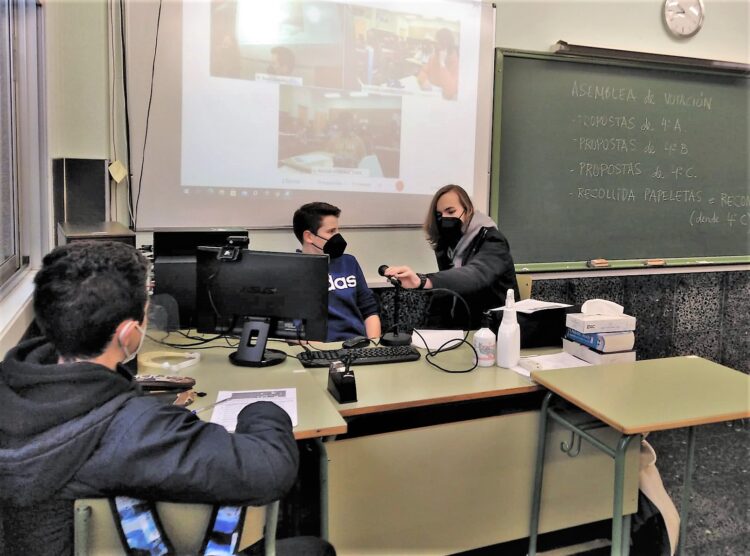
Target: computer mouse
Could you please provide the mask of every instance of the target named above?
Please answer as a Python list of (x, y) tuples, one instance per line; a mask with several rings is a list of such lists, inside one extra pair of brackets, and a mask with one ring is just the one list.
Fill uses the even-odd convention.
[(370, 343), (370, 340), (368, 338), (361, 336), (355, 336), (342, 342), (342, 347), (345, 349), (355, 349), (367, 347)]

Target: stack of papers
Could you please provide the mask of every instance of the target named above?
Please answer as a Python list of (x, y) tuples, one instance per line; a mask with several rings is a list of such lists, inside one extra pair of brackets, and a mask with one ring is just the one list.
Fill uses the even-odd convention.
[(518, 366), (510, 369), (526, 377), (530, 377), (531, 371), (590, 366), (591, 364), (565, 352), (560, 352), (552, 354), (522, 357)]
[[(531, 299), (526, 299), (515, 303), (511, 308), (519, 312), (528, 314), (543, 310), (549, 309), (570, 307), (570, 304), (552, 302), (548, 302)], [(493, 310), (504, 310), (505, 306), (492, 309)]]

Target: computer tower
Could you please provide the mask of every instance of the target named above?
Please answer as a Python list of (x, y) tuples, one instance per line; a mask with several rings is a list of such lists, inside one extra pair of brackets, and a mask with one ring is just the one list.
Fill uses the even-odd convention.
[[(154, 275), (154, 303), (163, 305), (168, 314), (178, 310), (179, 328), (195, 328), (196, 296), (196, 250), (198, 246), (213, 246), (220, 247), (226, 244), (228, 236), (239, 236), (248, 237), (247, 230), (239, 228), (174, 228), (170, 229), (156, 229), (153, 233)], [(173, 318), (169, 318), (170, 323), (178, 322)]]

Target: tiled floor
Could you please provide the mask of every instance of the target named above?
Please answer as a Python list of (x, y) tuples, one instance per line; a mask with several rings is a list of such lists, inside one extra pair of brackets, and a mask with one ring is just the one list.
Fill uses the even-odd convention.
[[(698, 556), (721, 555), (750, 555), (750, 419), (704, 426), (696, 429), (696, 451), (687, 539), (687, 554)], [(687, 444), (687, 431), (683, 429), (653, 433), (647, 438), (657, 452), (657, 465), (666, 488), (679, 510)]]

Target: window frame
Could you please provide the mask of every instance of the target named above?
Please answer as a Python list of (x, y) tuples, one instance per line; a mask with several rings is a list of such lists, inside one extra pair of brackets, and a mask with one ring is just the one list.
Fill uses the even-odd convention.
[[(18, 168), (19, 168), (17, 99), (18, 97), (16, 67), (16, 54), (18, 50), (15, 40), (17, 36), (16, 29), (17, 22), (16, 13), (16, 3), (12, 0), (0, 0), (7, 7), (6, 22), (8, 33), (7, 39), (8, 71), (7, 77), (9, 100), (8, 106), (1, 106), (0, 110), (8, 110), (9, 134), (9, 155), (10, 211), (12, 219), (12, 237), (13, 253), (5, 260), (0, 262), (0, 292), (4, 290), (23, 266), (21, 227), (20, 214)], [(3, 37), (4, 44), (7, 37)]]

